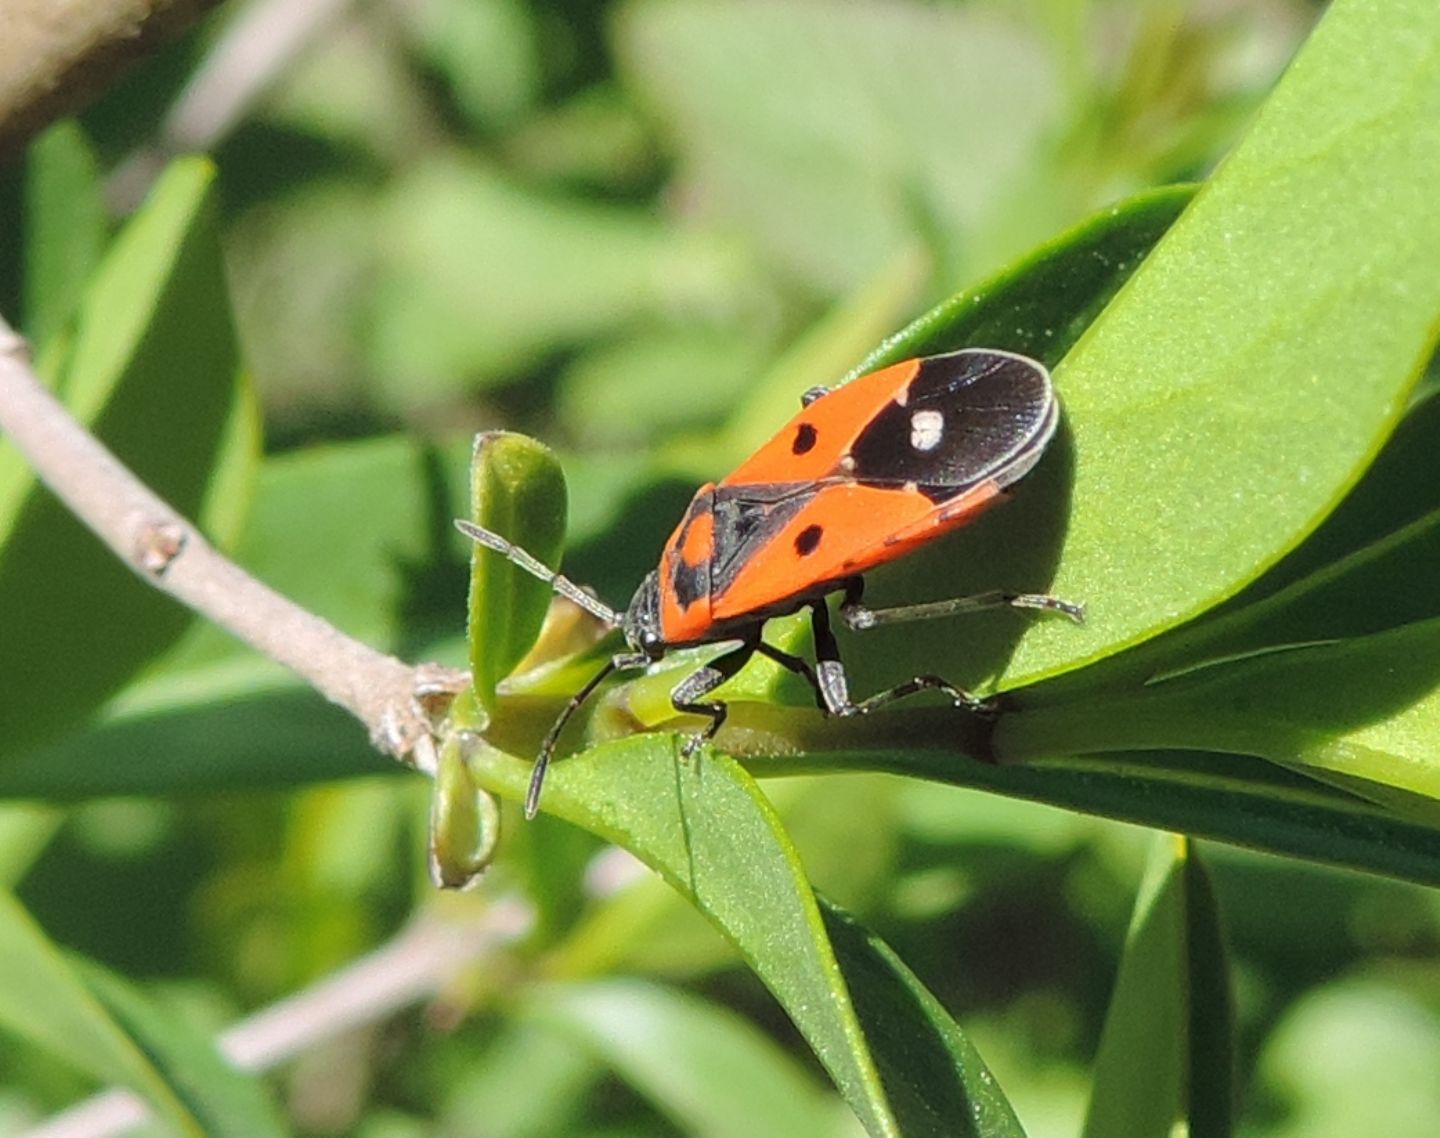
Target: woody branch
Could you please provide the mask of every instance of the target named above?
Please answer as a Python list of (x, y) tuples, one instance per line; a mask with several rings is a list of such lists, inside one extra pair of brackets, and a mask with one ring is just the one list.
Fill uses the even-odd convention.
[(139, 576), (296, 673), (327, 698), (354, 714), (366, 727), (375, 746), (428, 772), (434, 771), (434, 749), (427, 703), (463, 688), (465, 673), (431, 664), (413, 666), (360, 643), (252, 577), (215, 550), (192, 524), (158, 497), (76, 421), (33, 374), (24, 340), (0, 317), (0, 429), (25, 456), (37, 475), (63, 503)]

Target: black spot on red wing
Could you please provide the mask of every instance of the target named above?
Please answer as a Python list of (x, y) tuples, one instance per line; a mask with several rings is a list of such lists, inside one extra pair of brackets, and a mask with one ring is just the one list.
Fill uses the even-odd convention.
[(693, 564), (686, 561), (680, 551), (684, 549), (691, 528), (700, 517), (710, 513), (712, 509), (713, 497), (712, 493), (698, 495), (692, 503), (674, 546), (675, 553), (670, 575), (669, 586), (682, 610), (688, 609), (697, 601), (709, 595), (710, 585), (711, 559), (706, 557)]
[(818, 436), (815, 427), (809, 423), (801, 423), (798, 427), (792, 445), (792, 454), (801, 455), (809, 452), (815, 446)]
[[(1030, 361), (1010, 355), (973, 350), (925, 359), (907, 388), (905, 406), (891, 401), (874, 416), (849, 449), (853, 478), (865, 485), (892, 486), (913, 483), (932, 500), (941, 501), (991, 477), (1006, 486), (1028, 470), (1054, 429), (1058, 409), (1044, 369)], [(912, 419), (916, 411), (937, 411), (942, 417), (938, 444), (923, 451), (912, 445)]]
[(794, 546), (797, 553), (802, 557), (810, 555), (817, 549), (823, 534), (822, 526), (812, 524), (800, 532), (795, 539)]
[(682, 610), (687, 610), (697, 601), (708, 595), (708, 562), (702, 562), (692, 565), (685, 562), (682, 558), (676, 557), (673, 567), (670, 584), (677, 602)]

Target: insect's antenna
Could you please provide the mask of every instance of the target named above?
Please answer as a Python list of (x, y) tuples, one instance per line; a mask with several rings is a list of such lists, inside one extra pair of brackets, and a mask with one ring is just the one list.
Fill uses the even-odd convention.
[(569, 720), (603, 681), (621, 665), (620, 660), (612, 658), (605, 666), (571, 697), (543, 740), (534, 766), (525, 801), (525, 817), (532, 820), (537, 813), (545, 776), (555, 748), (562, 732)]
[(552, 570), (525, 550), (497, 534), (464, 519), (456, 519), (454, 524), (461, 532), (483, 546), (501, 554), (515, 564), (548, 584), (554, 591), (582, 608), (612, 628), (619, 628), (623, 622), (621, 614), (603, 603), (564, 576)]

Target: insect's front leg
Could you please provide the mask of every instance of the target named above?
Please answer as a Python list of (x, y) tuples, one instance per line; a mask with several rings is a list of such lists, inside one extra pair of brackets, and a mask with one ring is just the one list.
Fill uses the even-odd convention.
[(682, 748), (682, 758), (689, 759), (702, 744), (713, 738), (723, 724), (728, 714), (727, 704), (717, 701), (705, 701), (704, 697), (738, 673), (758, 648), (758, 632), (755, 637), (747, 640), (734, 649), (723, 654), (689, 675), (674, 688), (671, 694), (671, 705), (678, 711), (706, 716), (711, 720), (705, 729), (687, 739)]

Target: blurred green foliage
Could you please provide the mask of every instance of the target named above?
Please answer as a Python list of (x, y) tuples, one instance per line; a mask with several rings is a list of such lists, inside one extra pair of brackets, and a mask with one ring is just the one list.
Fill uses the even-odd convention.
[[(1326, 73), (1323, 42), (1289, 76), (1314, 105), (1266, 99), (1318, 16), (1312, 3), (759, 0), (432, 0), (346, 8), (298, 51), (210, 155), (172, 166), (133, 216), (107, 213), (125, 158), (242, 22), (233, 3), (0, 174), (0, 308), (33, 338), (38, 366), (85, 419), (252, 572), (353, 635), (408, 658), (463, 663), (468, 550), (449, 522), (468, 513), (470, 435), (480, 429), (523, 430), (557, 447), (570, 485), (567, 572), (623, 605), (694, 489), (763, 438), (807, 386), (962, 335), (1057, 362), (1070, 435), (1011, 508), (876, 588), (935, 597), (1038, 568), (1091, 607), (1089, 627), (922, 629), (849, 649), (862, 687), (939, 657), (965, 681), (1032, 680), (998, 745), (1037, 763), (983, 768), (933, 740), (952, 730), (924, 707), (905, 718), (906, 745), (813, 722), (768, 672), (740, 677), (738, 720), (759, 742), (736, 746), (765, 787), (722, 758), (678, 769), (667, 734), (629, 738), (557, 767), (545, 805), (642, 856), (661, 876), (555, 816), (506, 827), (496, 862), (474, 892), (438, 897), (426, 880), (428, 784), (377, 759), (360, 729), (273, 665), (135, 584), (47, 498), (0, 439), (0, 856), (0, 979), (0, 1136), (115, 1081), (139, 1088), (180, 1131), (420, 1136), (827, 1134), (964, 1132), (1029, 1135), (1223, 1133), (1232, 1060), (1239, 1132), (1255, 1136), (1432, 1134), (1440, 1043), (1440, 912), (1432, 890), (1440, 860), (1434, 825), (1435, 401), (1421, 390), (1391, 445), (1336, 510), (1407, 403), (1435, 245), (1422, 186), (1398, 182), (1410, 142), (1398, 118), (1365, 118), (1415, 61), (1403, 51)], [(264, 1080), (225, 1075), (195, 1041), (366, 956), (418, 921), (488, 929), (455, 948), (475, 955), (426, 1003), (315, 1046)], [(474, 757), (475, 781), (513, 797), (537, 732), (595, 663), (585, 632), (552, 625), (510, 690), (496, 746)], [(589, 724), (596, 740), (665, 714), (671, 674), (608, 697)], [(1247, 145), (1098, 326), (1091, 323), (1190, 195), (1152, 187), (1207, 179), (1249, 130)], [(1151, 822), (1310, 860), (1158, 837), (1095, 813)], [(1217, 251), (1233, 239), (1288, 271), (1252, 281)], [(1411, 0), (1400, 39), (1421, 54), (1440, 34), (1422, 0)], [(1363, 45), (1367, 5), (1340, 0), (1331, 24)], [(1203, 456), (1185, 450), (1176, 422), (1215, 440)], [(1231, 429), (1237, 389), (1258, 426)], [(1309, 160), (1334, 197), (1305, 196)], [(922, 311), (961, 297), (875, 350)], [(492, 934), (517, 906), (521, 936)]]

